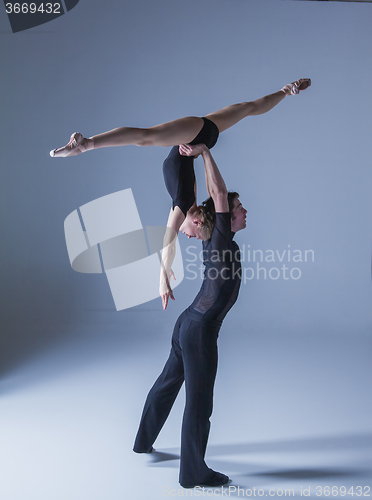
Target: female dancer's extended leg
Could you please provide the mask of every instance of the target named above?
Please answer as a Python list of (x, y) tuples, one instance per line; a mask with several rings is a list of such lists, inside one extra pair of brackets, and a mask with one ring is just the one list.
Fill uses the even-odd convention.
[[(147, 146), (151, 145), (168, 147), (191, 142), (197, 135), (203, 127), (203, 120), (198, 117), (186, 117), (148, 128), (142, 128), (120, 127), (87, 139), (78, 133), (72, 135), (69, 143), (65, 146), (50, 152), (51, 156), (60, 157), (73, 156), (92, 149), (107, 147), (130, 145)], [(311, 83), (310, 79), (302, 79), (284, 87), (279, 91), (256, 100), (232, 105), (205, 116), (215, 123), (221, 133), (244, 118), (251, 115), (258, 115), (268, 112), (288, 95), (297, 93), (309, 87)]]
[(274, 107), (286, 97), (286, 94), (281, 90), (273, 94), (266, 96), (255, 101), (240, 103), (228, 106), (218, 111), (209, 114), (204, 116), (216, 124), (220, 133), (231, 127), (244, 118), (248, 116), (264, 114)]

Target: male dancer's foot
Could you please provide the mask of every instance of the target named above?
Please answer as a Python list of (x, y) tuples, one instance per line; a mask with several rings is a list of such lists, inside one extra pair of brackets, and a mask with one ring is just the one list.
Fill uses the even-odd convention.
[(61, 157), (74, 156), (81, 153), (88, 151), (94, 148), (94, 140), (91, 138), (86, 138), (80, 133), (73, 133), (70, 138), (69, 142), (66, 146), (59, 148), (50, 151), (50, 157)]
[(153, 447), (152, 445), (151, 448), (147, 451), (138, 451), (135, 449), (133, 449), (134, 452), (140, 454), (150, 454), (156, 451)]
[(185, 485), (181, 483), (181, 485), (185, 488), (193, 488), (197, 486), (204, 487), (217, 487), (224, 486), (230, 483), (231, 481), (229, 477), (219, 472), (213, 471), (214, 473), (211, 478), (205, 481), (201, 481), (200, 483), (189, 485)]
[(310, 78), (306, 78), (304, 79), (300, 79), (292, 83), (285, 86), (281, 89), (286, 95), (297, 95), (299, 92), (304, 90), (308, 88), (311, 84), (311, 80)]

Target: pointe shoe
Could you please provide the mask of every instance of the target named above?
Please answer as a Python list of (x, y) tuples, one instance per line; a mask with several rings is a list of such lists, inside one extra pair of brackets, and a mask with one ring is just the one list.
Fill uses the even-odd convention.
[(82, 145), (82, 141), (85, 139), (83, 135), (75, 132), (71, 135), (69, 143), (66, 146), (59, 148), (50, 151), (50, 157), (66, 157), (74, 154), (78, 154), (78, 152), (83, 153), (93, 148), (91, 147)]
[(295, 95), (299, 94), (299, 92), (304, 90), (308, 88), (311, 84), (311, 80), (310, 78), (306, 78), (304, 79), (300, 79), (294, 82), (283, 87), (281, 90), (285, 92), (286, 95)]

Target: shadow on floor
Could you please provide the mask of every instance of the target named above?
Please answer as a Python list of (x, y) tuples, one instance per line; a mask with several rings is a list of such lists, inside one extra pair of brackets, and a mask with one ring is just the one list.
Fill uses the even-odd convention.
[[(269, 467), (265, 464), (256, 463), (248, 464), (244, 459), (240, 463), (239, 459), (229, 460), (223, 460), (228, 456), (245, 455), (245, 459), (250, 454), (267, 452), (267, 454), (288, 452), (293, 453), (299, 452), (303, 453), (316, 451), (325, 452), (343, 451), (349, 453), (363, 452), (372, 450), (372, 435), (368, 434), (360, 435), (327, 436), (327, 437), (269, 442), (215, 445), (208, 446), (207, 457), (208, 464), (215, 469), (217, 465), (220, 469), (233, 471), (241, 477), (245, 476), (278, 480), (311, 480), (315, 479), (367, 477), (371, 477), (371, 470), (366, 468), (339, 468), (335, 467), (313, 468), (291, 468), (278, 470), (274, 465)], [(179, 460), (178, 449), (174, 448), (162, 451), (158, 451), (149, 465), (161, 467), (164, 461)], [(163, 466), (175, 467), (179, 464), (168, 463)]]

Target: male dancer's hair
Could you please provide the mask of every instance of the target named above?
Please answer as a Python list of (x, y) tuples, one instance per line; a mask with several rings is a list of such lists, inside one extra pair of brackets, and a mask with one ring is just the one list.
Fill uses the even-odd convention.
[[(206, 215), (212, 222), (214, 227), (216, 216), (215, 206), (212, 198), (210, 196), (208, 199), (203, 202), (203, 211)], [(235, 199), (239, 197), (239, 193), (233, 191), (229, 191), (228, 194), (228, 201), (230, 214), (232, 212), (233, 208), (233, 203)], [(213, 231), (213, 229), (212, 228), (211, 235)]]

